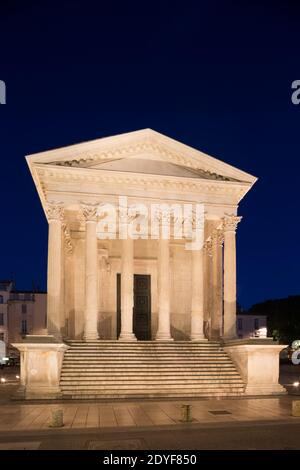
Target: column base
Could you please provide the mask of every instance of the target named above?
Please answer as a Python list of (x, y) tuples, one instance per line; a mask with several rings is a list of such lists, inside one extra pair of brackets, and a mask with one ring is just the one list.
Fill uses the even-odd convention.
[(193, 334), (195, 335), (191, 335), (190, 340), (190, 341), (194, 342), (201, 341), (208, 341), (203, 334)]
[(118, 339), (120, 341), (137, 341), (137, 339), (135, 335), (133, 334), (135, 333), (122, 333), (122, 331)]
[(83, 340), (86, 341), (94, 341), (99, 340), (99, 335), (94, 333), (86, 333), (85, 335), (84, 333)]
[(157, 333), (156, 338), (155, 336), (155, 341), (173, 341), (173, 339), (169, 333)]

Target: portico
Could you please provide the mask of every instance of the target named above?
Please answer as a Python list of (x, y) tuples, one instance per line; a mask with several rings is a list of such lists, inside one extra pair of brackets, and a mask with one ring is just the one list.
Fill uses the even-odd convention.
[[(193, 341), (235, 337), (236, 289), (235, 232), (241, 217), (237, 216), (238, 203), (255, 181), (254, 177), (153, 131), (144, 130), (29, 156), (28, 162), (39, 192), (49, 225), (48, 258), (48, 332), (57, 338), (82, 339), (88, 341), (98, 339), (118, 339), (124, 341), (135, 341), (134, 324), (134, 274), (149, 274), (151, 286), (151, 340), (189, 339)], [(189, 240), (187, 236), (177, 239), (172, 233), (175, 224), (172, 206), (200, 204), (204, 206), (203, 245), (197, 250), (185, 249)], [(162, 216), (158, 224), (160, 232), (167, 223), (171, 231), (169, 239), (136, 233), (134, 237), (123, 235), (130, 232), (135, 219), (129, 211), (138, 204), (146, 205), (150, 214), (152, 204), (164, 204), (169, 206), (169, 213)], [(107, 205), (118, 206), (118, 197), (127, 197), (128, 212), (125, 223), (118, 217), (119, 225), (113, 238), (99, 229)], [(117, 274), (121, 274), (121, 331), (117, 336)], [(150, 231), (148, 218), (146, 222)]]

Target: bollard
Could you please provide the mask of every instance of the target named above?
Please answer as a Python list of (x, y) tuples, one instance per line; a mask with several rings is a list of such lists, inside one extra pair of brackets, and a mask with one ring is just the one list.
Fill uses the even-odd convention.
[(51, 411), (51, 420), (49, 426), (50, 427), (62, 427), (64, 426), (63, 419), (63, 410), (61, 409), (56, 409)]
[(300, 400), (293, 400), (292, 403), (292, 416), (296, 417), (300, 417)]
[(183, 404), (181, 407), (182, 417), (181, 421), (184, 422), (189, 422), (193, 421), (192, 416), (191, 407), (192, 409), (191, 405), (187, 404)]

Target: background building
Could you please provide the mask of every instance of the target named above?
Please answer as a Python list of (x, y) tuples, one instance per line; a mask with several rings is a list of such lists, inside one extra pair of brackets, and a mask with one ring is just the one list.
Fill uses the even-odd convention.
[(246, 313), (244, 314), (237, 314), (237, 335), (240, 339), (247, 338), (261, 337), (265, 337), (267, 333), (267, 315), (251, 315)]
[(0, 340), (4, 341), (7, 345), (8, 339), (8, 302), (10, 295), (10, 293), (13, 288), (13, 281), (7, 280), (3, 280), (5, 281), (0, 281)]
[(8, 347), (12, 342), (21, 341), (26, 334), (46, 334), (46, 292), (38, 292), (19, 290), (14, 289), (14, 285), (13, 281), (0, 281), (0, 340), (3, 340)]

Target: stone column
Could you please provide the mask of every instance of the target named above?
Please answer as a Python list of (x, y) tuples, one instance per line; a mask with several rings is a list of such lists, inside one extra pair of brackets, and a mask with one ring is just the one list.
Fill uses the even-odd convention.
[(191, 307), (191, 341), (200, 341), (205, 339), (203, 332), (204, 310), (204, 285), (203, 266), (204, 262), (203, 251), (203, 247), (192, 251), (192, 289), (191, 296), (192, 294)]
[(61, 340), (61, 322), (60, 317), (62, 302), (61, 295), (62, 297), (62, 230), (63, 208), (62, 204), (49, 203), (46, 207), (46, 212), (49, 224), (48, 243), (48, 262), (47, 285), (47, 330), (49, 335), (53, 335), (56, 339)]
[(155, 339), (158, 340), (167, 341), (172, 340), (171, 334), (170, 313), (170, 251), (168, 229), (170, 222), (170, 215), (168, 211), (164, 213), (157, 215), (161, 223), (160, 229), (160, 234), (158, 242), (158, 328)]
[(125, 238), (122, 239), (121, 248), (122, 251), (121, 256), (121, 330), (119, 340), (128, 341), (137, 340), (133, 332), (133, 317), (134, 295), (134, 241), (128, 233), (128, 224), (124, 223), (122, 229)]
[(235, 234), (237, 225), (242, 218), (230, 214), (230, 216), (225, 216), (223, 220), (224, 242), (224, 334), (224, 339), (232, 339), (236, 337), (236, 236)]
[(222, 317), (223, 309), (222, 292), (223, 288), (222, 283), (223, 274), (222, 269), (222, 251), (223, 235), (222, 231), (215, 229), (212, 234), (212, 300), (211, 323), (211, 339), (216, 340), (220, 338), (222, 334)]
[(70, 335), (71, 331), (70, 326), (70, 315), (73, 303), (73, 278), (74, 274), (73, 261), (73, 247), (71, 239), (71, 235), (69, 226), (66, 222), (62, 224), (63, 238), (63, 258), (62, 262), (63, 270), (63, 293), (62, 310), (63, 314), (61, 318), (61, 322), (62, 332), (63, 336), (67, 338), (73, 338)]
[(97, 249), (97, 235), (96, 231), (97, 221), (97, 205), (83, 205), (82, 210), (85, 220), (85, 231), (86, 235), (85, 240), (85, 301), (84, 324), (84, 333), (83, 338), (87, 341), (97, 340), (99, 338), (98, 333), (98, 265), (97, 260), (98, 256)]
[(208, 340), (210, 337), (211, 311), (212, 309), (212, 291), (211, 284), (212, 286), (211, 275), (212, 248), (212, 243), (211, 238), (205, 242), (204, 247), (204, 335)]

